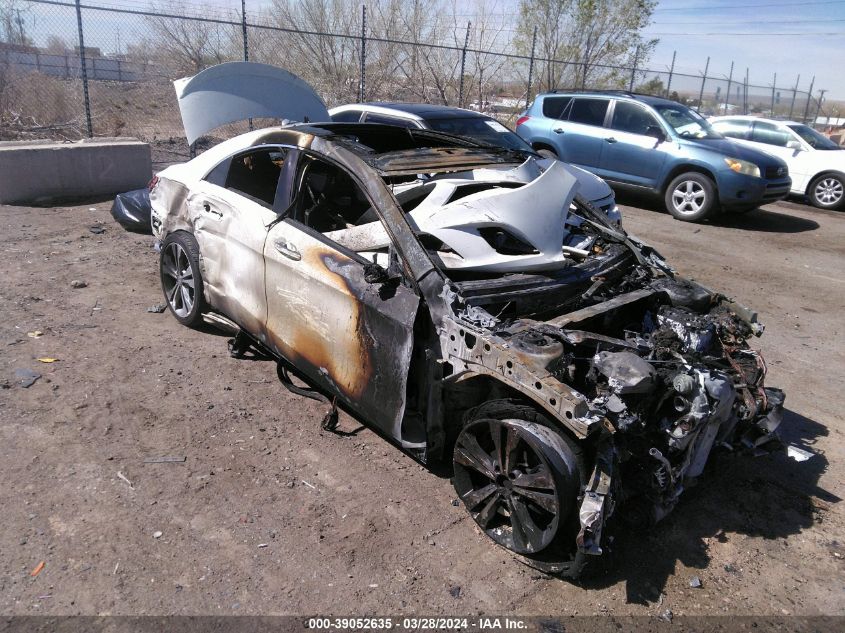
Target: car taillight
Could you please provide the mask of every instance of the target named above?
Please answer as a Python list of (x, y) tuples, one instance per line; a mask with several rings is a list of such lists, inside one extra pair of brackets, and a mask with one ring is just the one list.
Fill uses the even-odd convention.
[(529, 120), (531, 116), (525, 115), (523, 115), (517, 119), (516, 124), (517, 127), (523, 124)]
[(147, 185), (149, 191), (152, 192), (154, 188), (155, 188), (159, 181), (159, 177), (156, 175), (154, 175)]

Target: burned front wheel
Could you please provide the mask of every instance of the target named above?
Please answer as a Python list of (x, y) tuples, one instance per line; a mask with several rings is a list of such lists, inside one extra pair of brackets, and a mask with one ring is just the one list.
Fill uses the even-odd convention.
[(553, 551), (557, 554), (572, 547), (577, 529), (576, 513), (577, 499), (582, 482), (583, 462), (580, 450), (572, 440), (539, 421), (540, 417), (532, 408), (505, 401), (488, 402), (470, 412), (454, 446), (454, 487), (477, 525), (498, 544), (518, 554), (531, 557)]

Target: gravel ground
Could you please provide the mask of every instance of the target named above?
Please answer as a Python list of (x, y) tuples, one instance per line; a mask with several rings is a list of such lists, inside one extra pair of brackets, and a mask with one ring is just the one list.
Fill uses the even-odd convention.
[[(666, 520), (651, 531), (620, 535), (614, 565), (577, 584), (546, 577), (526, 567), (481, 535), (463, 509), (452, 505), (455, 494), (448, 479), (429, 472), (347, 416), (341, 416), (341, 429), (358, 432), (342, 438), (319, 429), (323, 406), (287, 393), (276, 380), (272, 362), (229, 359), (224, 335), (181, 328), (170, 315), (146, 312), (162, 301), (151, 238), (127, 233), (110, 219), (107, 203), (59, 208), (1, 207), (0, 314), (0, 503), (4, 516), (0, 539), (0, 611), (4, 614), (472, 614), (477, 613), (654, 615), (660, 613), (715, 615), (845, 614), (845, 532), (843, 528), (843, 383), (845, 368), (845, 217), (788, 202), (705, 225), (686, 225), (653, 210), (624, 206), (627, 228), (652, 242), (681, 272), (757, 308), (768, 329), (760, 341), (770, 365), (769, 383), (787, 391), (787, 438), (816, 453), (801, 464), (778, 455), (757, 459), (723, 458)], [(23, 389), (15, 369), (36, 370), (42, 378)], [(185, 458), (177, 463), (144, 463), (156, 457)]]

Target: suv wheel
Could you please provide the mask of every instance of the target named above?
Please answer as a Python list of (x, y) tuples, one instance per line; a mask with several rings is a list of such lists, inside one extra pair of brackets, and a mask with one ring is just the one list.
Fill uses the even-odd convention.
[(718, 198), (715, 185), (711, 179), (701, 173), (693, 172), (687, 172), (674, 178), (667, 188), (664, 197), (665, 206), (672, 216), (681, 221), (696, 222), (703, 220), (713, 215), (718, 206)]
[(547, 149), (540, 149), (536, 152), (544, 158), (556, 160), (560, 160), (558, 156), (554, 151)]
[(819, 208), (839, 210), (845, 207), (845, 177), (838, 174), (826, 174), (815, 179), (811, 184), (809, 188), (809, 196), (813, 205)]

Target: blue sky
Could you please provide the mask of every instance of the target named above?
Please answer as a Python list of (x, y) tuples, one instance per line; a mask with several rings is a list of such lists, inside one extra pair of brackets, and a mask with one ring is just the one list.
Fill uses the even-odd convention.
[(845, 100), (845, 1), (733, 0), (662, 0), (653, 16), (653, 23), (645, 33), (661, 39), (651, 61), (651, 67), (669, 66), (673, 51), (677, 51), (676, 70), (694, 74), (703, 70), (707, 57), (711, 57), (709, 74), (728, 74), (732, 59), (743, 76), (748, 66), (750, 83), (770, 86), (773, 73), (778, 72), (778, 85), (793, 86), (800, 73), (800, 88), (806, 90), (815, 74), (815, 95), (819, 88), (827, 89), (826, 97)]
[[(648, 65), (655, 70), (668, 70), (672, 60), (673, 51), (677, 51), (676, 72), (698, 75), (704, 70), (707, 57), (711, 57), (708, 75), (727, 77), (733, 60), (736, 65), (733, 79), (741, 81), (748, 67), (750, 84), (770, 86), (775, 72), (779, 88), (793, 87), (800, 74), (799, 89), (806, 91), (815, 75), (814, 94), (820, 89), (827, 89), (826, 98), (845, 100), (845, 0), (661, 0), (654, 13), (652, 25), (644, 33), (660, 40)], [(108, 53), (116, 51), (118, 34), (123, 45), (139, 36), (146, 27), (143, 19), (89, 11), (86, 16), (86, 44), (101, 47)], [(45, 33), (59, 31), (69, 40), (75, 38), (75, 16), (72, 9), (23, 2), (37, 42), (42, 45)], [(205, 15), (215, 14), (222, 9), (240, 9), (240, 0), (185, 0), (187, 6)], [(490, 11), (505, 22), (513, 22), (520, 0), (484, 0)], [(84, 0), (85, 4), (146, 8), (153, 0)], [(462, 13), (461, 19), (471, 19), (476, 4), (467, 0), (454, 0)], [(269, 4), (269, 0), (247, 0), (248, 14), (250, 9)], [(349, 0), (350, 8), (360, 6), (362, 0)]]

